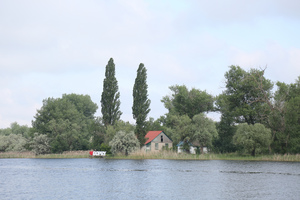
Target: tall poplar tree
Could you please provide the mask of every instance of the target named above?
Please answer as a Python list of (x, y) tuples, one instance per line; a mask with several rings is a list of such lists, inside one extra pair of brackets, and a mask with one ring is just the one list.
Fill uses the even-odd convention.
[(141, 146), (144, 144), (145, 140), (146, 130), (145, 131), (146, 120), (147, 116), (150, 111), (150, 102), (151, 102), (148, 98), (148, 86), (146, 81), (147, 77), (147, 71), (143, 63), (141, 63), (137, 71), (137, 75), (133, 89), (133, 105), (132, 109), (133, 113), (133, 117), (136, 121), (136, 125), (135, 134), (136, 134)]
[(101, 97), (101, 110), (103, 119), (103, 123), (107, 126), (108, 125), (114, 125), (116, 121), (118, 121), (119, 120), (122, 113), (120, 110), (120, 93), (118, 90), (118, 83), (115, 77), (115, 65), (112, 57), (110, 59), (107, 65), (106, 64), (105, 78), (103, 82), (103, 91)]

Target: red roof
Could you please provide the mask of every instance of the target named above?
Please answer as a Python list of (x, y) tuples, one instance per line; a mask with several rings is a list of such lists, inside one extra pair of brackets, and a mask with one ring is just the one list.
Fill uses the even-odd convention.
[(158, 136), (162, 131), (149, 131), (145, 136), (145, 138), (148, 140), (144, 143), (146, 144), (150, 142)]

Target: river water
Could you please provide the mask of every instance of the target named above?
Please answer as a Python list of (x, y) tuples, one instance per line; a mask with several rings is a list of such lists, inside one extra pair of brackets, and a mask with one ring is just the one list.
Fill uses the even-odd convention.
[(300, 199), (300, 162), (271, 162), (237, 161), (220, 161), (216, 160), (206, 161), (168, 160), (120, 160), (98, 159), (0, 159), (0, 199), (111, 199), (165, 199), (277, 199)]

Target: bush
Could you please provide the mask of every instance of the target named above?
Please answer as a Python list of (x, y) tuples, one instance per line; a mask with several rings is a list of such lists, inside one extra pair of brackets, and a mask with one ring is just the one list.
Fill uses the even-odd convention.
[(111, 147), (111, 151), (113, 154), (120, 153), (125, 154), (126, 156), (132, 152), (138, 149), (139, 145), (140, 145), (138, 140), (133, 131), (127, 133), (124, 131), (118, 131), (112, 140), (109, 144)]
[(34, 136), (33, 141), (31, 147), (32, 147), (32, 151), (37, 155), (42, 154), (46, 154), (51, 152), (50, 139), (45, 135), (40, 135), (37, 133), (35, 133)]
[(257, 123), (253, 125), (249, 125), (245, 123), (238, 125), (235, 135), (233, 136), (233, 140), (234, 144), (238, 145), (243, 152), (251, 153), (252, 157), (256, 155), (256, 152), (260, 152), (263, 151), (263, 148), (267, 148), (271, 142), (271, 130), (265, 127), (264, 125)]
[(20, 151), (18, 152), (26, 151), (27, 139), (20, 135), (11, 134), (7, 136), (3, 135), (0, 136), (0, 151)]

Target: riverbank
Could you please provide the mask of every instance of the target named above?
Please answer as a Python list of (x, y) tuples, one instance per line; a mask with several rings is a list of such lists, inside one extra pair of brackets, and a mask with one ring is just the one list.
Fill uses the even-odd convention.
[[(234, 153), (226, 154), (215, 154), (213, 153), (197, 155), (188, 154), (182, 153), (184, 154), (179, 154), (175, 152), (170, 151), (152, 152), (145, 152), (139, 151), (127, 156), (121, 155), (107, 155), (106, 158), (109, 159), (161, 159), (184, 160), (234, 160), (257, 161), (273, 161), (296, 162), (300, 162), (300, 154), (290, 155), (292, 154), (286, 154), (282, 155), (278, 154), (270, 155), (258, 155), (254, 157), (250, 156), (251, 155), (242, 156), (238, 154)], [(7, 158), (39, 158), (49, 159), (72, 158), (91, 158), (89, 151), (67, 151), (60, 154), (52, 154), (36, 155), (32, 152), (0, 152), (0, 159)]]
[(156, 153), (148, 152), (137, 152), (127, 156), (121, 155), (116, 155), (111, 158), (114, 159), (162, 159), (183, 160), (234, 160), (255, 161), (274, 161), (295, 162), (300, 162), (300, 154), (293, 155), (287, 154), (282, 155), (278, 154), (268, 155), (258, 155), (254, 157), (249, 155), (243, 156), (236, 153), (222, 154), (216, 154), (212, 153), (196, 155), (182, 153), (184, 154), (179, 154), (175, 152), (167, 151), (162, 151), (160, 152), (154, 152)]
[(46, 158), (50, 159), (63, 158), (89, 158), (90, 156), (89, 151), (67, 151), (60, 154), (59, 153), (55, 154), (46, 154), (36, 155), (32, 152), (1, 152), (0, 155), (0, 159), (3, 158)]

